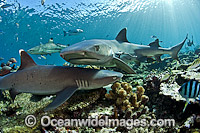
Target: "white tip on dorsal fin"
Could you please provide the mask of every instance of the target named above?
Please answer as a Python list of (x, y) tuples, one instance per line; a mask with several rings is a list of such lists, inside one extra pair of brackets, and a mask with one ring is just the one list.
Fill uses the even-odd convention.
[(123, 28), (118, 34), (116, 38), (115, 39), (120, 42), (129, 42), (127, 39), (126, 34), (127, 32), (127, 28)]
[(27, 68), (32, 66), (37, 65), (29, 55), (22, 49), (20, 49), (19, 52), (21, 59), (21, 65), (19, 69), (20, 70)]

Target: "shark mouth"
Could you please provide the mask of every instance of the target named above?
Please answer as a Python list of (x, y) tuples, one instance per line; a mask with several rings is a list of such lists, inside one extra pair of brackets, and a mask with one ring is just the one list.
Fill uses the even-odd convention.
[(96, 63), (100, 61), (100, 59), (94, 58), (71, 58), (67, 60), (69, 62), (73, 64), (83, 64), (88, 65), (88, 63)]

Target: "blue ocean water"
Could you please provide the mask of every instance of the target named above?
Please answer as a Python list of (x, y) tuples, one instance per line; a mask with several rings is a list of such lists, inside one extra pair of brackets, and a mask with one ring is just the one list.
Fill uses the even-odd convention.
[[(85, 40), (97, 38), (106, 39), (114, 39), (118, 33), (122, 28), (127, 27), (128, 31), (127, 35), (130, 42), (141, 44), (148, 44), (155, 39), (150, 36), (155, 35), (164, 42), (160, 43), (162, 47), (170, 47), (182, 41), (188, 32), (190, 39), (193, 34), (195, 45), (200, 45), (200, 38), (199, 34), (200, 28), (200, 0), (46, 0), (44, 5), (42, 5), (40, 0), (32, 1), (34, 0), (1, 0), (0, 5), (1, 6), (7, 3), (13, 5), (7, 8), (0, 8), (0, 57), (6, 58), (2, 61), (6, 61), (11, 57), (15, 57), (19, 61), (19, 57), (18, 50), (21, 49), (27, 50), (42, 43), (47, 43), (50, 38), (54, 38), (54, 43), (68, 44), (72, 45), (73, 44)], [(57, 54), (48, 55), (46, 60), (42, 59), (38, 59), (39, 55), (32, 55), (33, 59), (39, 64), (53, 64), (62, 65), (65, 61)], [(75, 36), (68, 36), (64, 37), (63, 32), (63, 28), (67, 31), (71, 29), (75, 29), (78, 28), (83, 29), (85, 33)]]

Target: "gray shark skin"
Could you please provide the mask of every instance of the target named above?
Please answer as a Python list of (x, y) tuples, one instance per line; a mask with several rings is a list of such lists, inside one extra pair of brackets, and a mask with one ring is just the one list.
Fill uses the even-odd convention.
[(59, 53), (62, 49), (66, 48), (66, 45), (59, 44), (55, 44), (53, 41), (53, 38), (51, 38), (48, 43), (44, 44), (40, 44), (39, 46), (36, 46), (28, 50), (27, 52), (31, 54), (44, 55), (55, 53)]
[(116, 40), (106, 40), (100, 39), (86, 40), (72, 45), (62, 50), (60, 54), (62, 58), (63, 58), (67, 61), (73, 64), (94, 65), (96, 65), (108, 67), (117, 67), (123, 70), (128, 73), (134, 73), (133, 69), (129, 67), (127, 63), (134, 61), (141, 61), (141, 59), (148, 57), (154, 57), (158, 60), (160, 61), (160, 56), (164, 54), (168, 54), (172, 56), (172, 58), (177, 59), (178, 59), (177, 55), (180, 50), (184, 44), (187, 38), (187, 36), (181, 43), (174, 46), (170, 48), (163, 48), (159, 46), (159, 41), (150, 43), (149, 45), (141, 45), (130, 43), (127, 39), (126, 34), (127, 30), (128, 29), (124, 28), (119, 33), (115, 39)]
[(21, 65), (18, 71), (14, 73), (9, 74), (0, 78), (0, 90), (10, 90), (10, 92), (12, 99), (15, 99), (15, 96), (20, 93), (31, 93), (35, 95), (47, 95), (56, 94), (56, 99), (46, 107), (45, 111), (51, 110), (56, 108), (62, 104), (73, 95), (76, 90), (88, 90), (102, 87), (112, 83), (118, 80), (123, 76), (121, 73), (112, 71), (104, 70), (100, 70), (81, 68), (58, 66), (47, 66), (37, 65), (32, 59), (25, 51), (21, 51)]

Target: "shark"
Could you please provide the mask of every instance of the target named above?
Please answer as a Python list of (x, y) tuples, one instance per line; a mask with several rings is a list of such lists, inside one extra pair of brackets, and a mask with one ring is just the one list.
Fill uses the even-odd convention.
[(77, 35), (84, 32), (82, 29), (75, 29), (71, 30), (67, 31), (69, 32), (63, 31), (64, 33), (64, 37), (68, 35), (69, 36)]
[(14, 100), (17, 94), (24, 93), (30, 93), (34, 95), (46, 96), (47, 95), (56, 95), (56, 98), (45, 108), (45, 112), (56, 108), (62, 104), (74, 94), (78, 90), (89, 90), (103, 87), (115, 82), (121, 78), (122, 78), (123, 74), (118, 72), (106, 70), (89, 69), (85, 68), (71, 67), (60, 66), (42, 65), (37, 65), (34, 61), (24, 50), (20, 50), (21, 64), (17, 72), (10, 73), (0, 78), (0, 90), (9, 90), (12, 99)]
[(115, 39), (115, 40), (94, 39), (90, 40), (85, 40), (69, 46), (69, 47), (65, 48), (60, 52), (60, 56), (67, 61), (73, 64), (94, 65), (102, 66), (107, 67), (116, 67), (128, 73), (135, 73), (135, 71), (127, 64), (133, 61), (137, 61), (140, 62), (145, 59), (143, 58), (151, 57), (155, 57), (156, 60), (161, 61), (160, 56), (164, 54), (168, 54), (172, 56), (173, 59), (178, 59), (177, 55), (184, 44), (187, 38), (187, 35), (186, 37), (182, 42), (172, 47), (168, 48), (162, 48), (159, 44), (159, 40), (157, 39), (156, 41), (152, 42), (148, 45), (141, 45), (132, 43), (127, 40), (127, 28), (125, 28), (120, 31)]
[(59, 44), (55, 44), (53, 40), (53, 38), (52, 38), (50, 39), (49, 39), (48, 43), (44, 44), (41, 43), (41, 44), (32, 48), (27, 51), (28, 53), (32, 54), (41, 55), (45, 55), (54, 53), (58, 53), (63, 49), (67, 47), (66, 45)]

